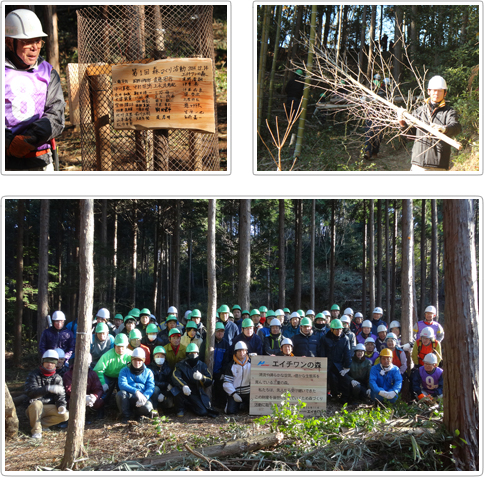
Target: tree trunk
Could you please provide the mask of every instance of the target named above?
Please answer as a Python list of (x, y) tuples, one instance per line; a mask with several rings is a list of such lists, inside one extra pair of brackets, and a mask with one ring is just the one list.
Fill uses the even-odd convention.
[(396, 198), (394, 201), (393, 231), (392, 244), (392, 273), (391, 296), (391, 317), (390, 321), (393, 321), (395, 319), (396, 301), (396, 283), (397, 279), (396, 268), (397, 244), (398, 228), (397, 214), (398, 208), (398, 201)]
[(331, 239), (330, 262), (330, 279), (329, 300), (329, 304), (331, 305), (335, 303), (334, 294), (335, 268), (335, 260), (336, 250), (335, 252), (336, 244), (336, 231), (335, 214), (336, 200), (332, 198), (331, 203)]
[(261, 7), (264, 8), (264, 17), (262, 30), (259, 63), (257, 91), (257, 103), (258, 107), (257, 114), (257, 130), (260, 130), (262, 119), (265, 74), (267, 55), (268, 38), (269, 36), (271, 5), (266, 5)]
[(376, 296), (376, 300), (377, 306), (382, 307), (382, 243), (382, 206), (383, 200), (379, 199), (377, 203), (377, 275)]
[(13, 439), (17, 437), (19, 428), (19, 421), (17, 415), (16, 408), (7, 385), (5, 385), (5, 439)]
[(279, 199), (279, 231), (278, 254), (279, 280), (279, 298), (278, 305), (281, 309), (285, 307), (285, 283), (286, 279), (285, 258), (285, 204), (284, 199)]
[(48, 63), (50, 63), (55, 70), (60, 73), (59, 53), (57, 15), (56, 5), (44, 5), (44, 27), (47, 35), (45, 49), (46, 47), (46, 59)]
[(412, 199), (402, 200), (402, 265), (401, 294), (402, 298), (401, 327), (402, 343), (408, 343), (412, 337), (413, 319), (413, 290), (414, 284), (413, 269), (412, 265), (413, 261), (414, 246), (413, 229), (412, 204)]
[(360, 35), (360, 46), (358, 62), (359, 64), (358, 77), (358, 81), (360, 81), (360, 75), (363, 70), (366, 51), (365, 45), (366, 33), (366, 25), (367, 7), (366, 3), (363, 7)]
[(189, 233), (188, 252), (189, 259), (188, 262), (188, 301), (187, 305), (188, 309), (191, 309), (191, 297), (192, 275), (192, 233), (191, 229)]
[(118, 202), (114, 201), (114, 226), (113, 249), (113, 283), (112, 287), (113, 301), (113, 314), (116, 310), (117, 298), (116, 299), (117, 283), (117, 242), (118, 222), (117, 203)]
[(102, 224), (101, 231), (102, 253), (102, 257), (101, 261), (102, 265), (100, 298), (100, 302), (102, 306), (107, 306), (107, 286), (108, 282), (107, 277), (107, 200), (103, 198), (101, 202), (102, 208)]
[(386, 293), (386, 297), (385, 301), (386, 307), (386, 315), (387, 322), (390, 322), (391, 310), (391, 302), (390, 304), (391, 296), (391, 272), (390, 241), (390, 227), (389, 214), (390, 202), (387, 198), (385, 201), (385, 247), (386, 279), (385, 289)]
[(14, 331), (13, 364), (16, 368), (20, 365), (22, 352), (22, 332), (23, 310), (24, 306), (23, 297), (23, 274), (24, 264), (23, 259), (24, 253), (23, 249), (24, 237), (25, 205), (25, 199), (18, 199), (17, 204), (18, 211), (17, 216), (17, 258), (16, 263), (17, 267), (16, 272), (16, 311)]
[(377, 6), (372, 4), (371, 11), (370, 30), (369, 37), (370, 35), (369, 42), (368, 60), (367, 71), (367, 77), (371, 80), (373, 58), (374, 42), (375, 29), (376, 21), (376, 12)]
[(49, 312), (48, 299), (48, 262), (49, 240), (49, 228), (50, 206), (50, 199), (41, 199), (39, 242), (39, 262), (38, 285), (37, 312), (37, 339), (40, 340), (42, 333), (47, 326), (47, 322), (46, 318)]
[(132, 290), (131, 294), (132, 300), (132, 307), (136, 307), (136, 291), (137, 269), (137, 254), (138, 232), (138, 210), (137, 199), (133, 199), (132, 208), (133, 206), (133, 217), (132, 232), (133, 236), (132, 257)]
[(339, 64), (341, 50), (342, 36), (342, 23), (343, 5), (341, 4), (339, 5), (338, 16), (337, 24), (338, 26), (338, 31), (336, 49), (336, 63)]
[(158, 311), (159, 311), (157, 306), (158, 300), (159, 276), (160, 251), (159, 228), (159, 207), (158, 204), (155, 208), (155, 213), (154, 236), (154, 259), (153, 263), (154, 267), (153, 274), (153, 302), (152, 313), (156, 316)]
[(395, 9), (395, 36), (394, 49), (393, 72), (393, 77), (396, 82), (400, 84), (401, 68), (402, 57), (403, 35), (402, 27), (403, 17), (403, 11), (402, 6), (396, 4)]
[(427, 303), (426, 296), (426, 233), (426, 203), (425, 199), (422, 199), (421, 218), (421, 226), (420, 249), (420, 259), (421, 263), (420, 272), (421, 287), (420, 296), (421, 301), (420, 304), (420, 316), (422, 320), (424, 316), (424, 311)]
[(277, 65), (277, 57), (279, 49), (280, 30), (281, 26), (282, 9), (282, 5), (277, 5), (276, 10), (276, 26), (277, 24), (276, 33), (274, 51), (270, 80), (269, 87), (269, 97), (267, 113), (266, 117), (270, 122), (272, 111), (272, 106), (274, 85), (274, 81)]
[(311, 224), (311, 239), (310, 262), (310, 309), (315, 310), (315, 269), (314, 271), (315, 265), (315, 206), (316, 202), (315, 199), (312, 199)]
[(417, 52), (419, 34), (418, 17), (418, 11), (419, 5), (412, 5), (411, 28), (411, 43), (410, 47), (411, 55), (412, 60), (416, 60), (415, 59)]
[(366, 278), (367, 256), (367, 219), (366, 204), (366, 200), (363, 200), (363, 254), (362, 277), (362, 313), (365, 320), (367, 315), (366, 308), (367, 305), (366, 300), (367, 293), (366, 292)]
[(328, 38), (331, 25), (331, 19), (334, 7), (333, 5), (330, 5), (326, 7), (325, 20), (324, 33), (322, 45), (323, 48), (326, 48), (328, 43)]
[(242, 309), (248, 309), (250, 304), (250, 280), (251, 276), (250, 253), (251, 209), (251, 199), (240, 199), (239, 226), (239, 266), (238, 289), (238, 301)]
[(302, 199), (296, 199), (296, 206), (297, 210), (296, 219), (296, 237), (295, 260), (294, 294), (294, 305), (295, 309), (301, 308), (301, 287), (302, 265), (302, 226), (303, 206)]
[(374, 199), (370, 199), (369, 224), (368, 236), (369, 240), (369, 289), (370, 305), (369, 314), (370, 318), (375, 306), (375, 274), (374, 251), (375, 247), (374, 226)]
[(444, 423), (450, 435), (454, 435), (454, 456), (457, 471), (476, 471), (480, 468), (479, 463), (479, 347), (478, 321), (478, 280), (476, 266), (475, 231), (473, 220), (472, 200), (446, 199), (443, 206), (445, 293), (446, 338), (443, 342), (443, 354), (445, 358), (444, 401)]
[(83, 450), (83, 440), (85, 416), (87, 381), (88, 367), (89, 369), (88, 359), (90, 351), (91, 329), (93, 309), (94, 274), (93, 259), (94, 237), (94, 201), (91, 199), (81, 200), (81, 228), (82, 232), (80, 243), (80, 299), (77, 334), (75, 352), (76, 360), (73, 372), (73, 380), (72, 391), (69, 406), (69, 416), (64, 457), (61, 463), (61, 470), (71, 469)]
[(181, 225), (180, 220), (180, 199), (177, 199), (176, 202), (175, 227), (173, 233), (173, 243), (174, 269), (172, 286), (173, 288), (173, 304), (177, 309), (180, 308), (180, 295), (179, 291), (180, 273), (180, 229)]
[(438, 240), (438, 224), (437, 203), (437, 199), (431, 199), (431, 219), (432, 223), (431, 264), (431, 303), (435, 306), (437, 311), (436, 315), (438, 319), (439, 314), (438, 291), (438, 249), (439, 245)]

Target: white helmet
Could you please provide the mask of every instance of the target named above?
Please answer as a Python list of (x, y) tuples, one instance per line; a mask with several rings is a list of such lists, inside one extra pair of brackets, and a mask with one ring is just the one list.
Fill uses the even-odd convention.
[(345, 313), (340, 319), (341, 322), (351, 323), (351, 320)]
[(358, 312), (353, 316), (356, 318), (363, 318), (363, 314), (359, 312)]
[(344, 314), (347, 315), (354, 315), (354, 313), (353, 309), (349, 308), (347, 308), (344, 310)]
[(384, 78), (383, 83), (387, 85), (390, 85), (391, 81), (390, 78)]
[(42, 361), (43, 360), (46, 358), (57, 359), (58, 361), (59, 357), (59, 356), (56, 350), (52, 349), (45, 351), (42, 357)]
[(423, 362), (429, 364), (437, 364), (437, 356), (433, 353), (429, 353), (424, 357)]
[(365, 347), (362, 343), (358, 343), (354, 348), (354, 351), (358, 351), (358, 350), (362, 351), (366, 351)]
[(141, 347), (139, 347), (134, 349), (131, 355), (131, 358), (139, 358), (143, 360), (144, 361), (146, 357), (145, 352)]
[(429, 306), (425, 309), (425, 313), (430, 312), (428, 313), (433, 313), (435, 316), (436, 312), (436, 308), (433, 306)]
[(377, 74), (374, 75), (374, 79), (376, 80), (380, 80), (381, 79), (381, 75), (377, 73)]
[(373, 311), (373, 313), (383, 314), (383, 312), (382, 308), (378, 307), (376, 307)]
[(393, 333), (391, 332), (387, 334), (385, 342), (386, 341), (388, 341), (388, 339), (392, 339), (396, 341), (397, 341), (397, 336)]
[(284, 345), (288, 345), (293, 346), (293, 344), (292, 340), (288, 338), (284, 338), (281, 342), (281, 348)]
[(327, 310), (325, 310), (322, 312), (325, 316), (329, 317), (331, 316), (330, 312)]
[(306, 316), (309, 315), (315, 315), (315, 312), (314, 311), (310, 309), (311, 310), (307, 310), (306, 315)]
[(16, 39), (28, 39), (40, 37), (47, 37), (48, 35), (42, 31), (42, 26), (40, 20), (33, 11), (26, 9), (18, 9), (9, 13), (5, 19), (5, 37), (8, 37)]
[(275, 318), (273, 318), (270, 322), (270, 327), (275, 326), (281, 327), (281, 323), (279, 319)]
[(386, 332), (387, 330), (386, 326), (382, 324), (383, 325), (379, 325), (377, 329), (377, 333), (381, 333), (379, 332), (384, 331)]
[[(185, 317), (186, 320), (187, 318), (190, 313), (191, 315), (192, 310), (187, 310), (185, 313), (184, 317)], [(174, 308), (173, 306), (172, 308)]]
[(299, 318), (301, 318), (299, 314), (297, 313), (299, 312), (294, 311), (296, 312), (294, 312), (290, 315), (290, 319), (295, 318), (301, 319)]
[(101, 308), (97, 313), (96, 317), (100, 317), (107, 320), (110, 318), (110, 314), (109, 310), (105, 308)]
[(433, 339), (435, 338), (435, 336), (433, 328), (429, 327), (424, 327), (420, 335), (420, 337), (423, 337)]
[(428, 85), (428, 89), (440, 90), (439, 89), (447, 90), (447, 84), (443, 77), (439, 76), (433, 76), (429, 81)]
[(236, 343), (234, 347), (234, 351), (240, 350), (243, 349), (248, 350), (248, 348), (245, 342), (244, 341), (240, 341)]
[(365, 339), (365, 344), (369, 342), (374, 343), (375, 343), (375, 342), (374, 338), (370, 337), (369, 337)]
[(55, 348), (56, 353), (57, 352), (59, 360), (60, 359), (66, 358), (65, 357), (65, 353), (62, 349), (58, 348)]
[(170, 314), (177, 314), (178, 312), (176, 307), (172, 306), (170, 306), (167, 313)]
[(365, 327), (372, 328), (372, 324), (370, 320), (365, 320), (364, 322), (363, 320), (362, 327)]
[(398, 321), (392, 321), (389, 326), (389, 329), (391, 329), (395, 327), (401, 328), (400, 322)]
[(277, 309), (275, 312), (275, 316), (284, 316), (285, 314), (283, 310), (281, 309)]
[(52, 321), (56, 321), (60, 320), (65, 321), (66, 319), (64, 313), (61, 311), (55, 311), (52, 316)]

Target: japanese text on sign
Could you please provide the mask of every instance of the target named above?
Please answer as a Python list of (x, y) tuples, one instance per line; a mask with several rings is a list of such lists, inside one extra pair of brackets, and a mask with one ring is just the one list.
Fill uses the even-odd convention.
[(114, 124), (114, 129), (190, 129), (214, 133), (215, 129), (214, 100), (212, 59), (183, 58), (159, 60), (144, 64), (138, 63), (126, 65), (116, 65), (112, 66)]

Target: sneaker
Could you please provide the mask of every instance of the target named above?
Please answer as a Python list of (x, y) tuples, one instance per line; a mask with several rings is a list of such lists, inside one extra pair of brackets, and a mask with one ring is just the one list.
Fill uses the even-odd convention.
[(42, 427), (42, 431), (45, 432), (51, 432), (51, 429), (48, 427)]
[(184, 417), (184, 410), (179, 410), (177, 413), (177, 417)]
[(32, 435), (32, 439), (41, 439), (42, 437), (42, 433), (38, 432), (40, 433), (35, 433)]

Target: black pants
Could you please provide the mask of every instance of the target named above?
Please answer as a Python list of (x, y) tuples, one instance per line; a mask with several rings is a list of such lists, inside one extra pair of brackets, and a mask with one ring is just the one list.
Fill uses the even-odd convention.
[(118, 408), (124, 418), (130, 418), (133, 413), (137, 416), (149, 416), (153, 408), (151, 401), (149, 399), (144, 405), (140, 407), (136, 407), (136, 402), (138, 401), (138, 397), (134, 394), (131, 394), (121, 389), (116, 395), (116, 400)]
[(205, 406), (200, 396), (192, 392), (191, 396), (187, 396), (181, 392), (175, 396), (175, 405), (177, 409), (185, 411), (187, 409), (200, 416), (205, 416), (208, 414), (208, 410)]

